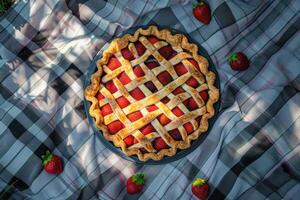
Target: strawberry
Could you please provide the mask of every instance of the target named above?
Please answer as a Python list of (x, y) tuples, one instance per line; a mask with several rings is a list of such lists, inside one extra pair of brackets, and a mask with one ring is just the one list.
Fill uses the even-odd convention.
[(107, 67), (112, 70), (114, 70), (120, 67), (121, 65), (121, 64), (118, 59), (114, 56), (113, 56), (111, 57), (110, 57), (108, 62)]
[(145, 74), (141, 67), (140, 66), (136, 66), (133, 70), (135, 75), (138, 77), (141, 77), (145, 75)]
[(209, 6), (206, 2), (202, 1), (201, 1), (198, 3), (193, 5), (193, 14), (196, 19), (203, 23), (207, 25), (208, 24), (210, 23), (211, 19), (211, 11)]
[(128, 106), (130, 103), (124, 96), (122, 96), (116, 99), (116, 100), (118, 104), (120, 107), (120, 108), (124, 108)]
[(199, 94), (202, 98), (205, 103), (207, 102), (209, 97), (207, 92), (205, 89), (203, 92), (202, 90)]
[(157, 77), (160, 82), (164, 85), (166, 85), (171, 82), (172, 82), (172, 78), (170, 74), (166, 71), (164, 71), (160, 73)]
[(134, 56), (133, 55), (128, 48), (125, 48), (121, 50), (121, 53), (124, 58), (130, 61), (134, 59)]
[(140, 100), (144, 98), (145, 98), (145, 96), (143, 92), (138, 88), (133, 89), (131, 92), (130, 90), (130, 95), (136, 100)]
[(140, 41), (137, 41), (135, 44), (136, 49), (139, 56), (143, 55), (146, 50), (146, 49)]
[(245, 54), (241, 52), (236, 52), (238, 53), (232, 53), (229, 58), (228, 60), (230, 65), (233, 70), (240, 71), (246, 70), (249, 66), (249, 61), (246, 55)]
[(127, 179), (126, 188), (128, 194), (134, 194), (140, 192), (143, 188), (145, 182), (144, 178), (144, 174), (140, 173), (138, 173), (134, 175)]
[(159, 151), (163, 149), (167, 149), (169, 147), (161, 137), (157, 138), (156, 138), (153, 143), (155, 149)]
[(45, 171), (50, 174), (59, 174), (63, 171), (61, 158), (58, 156), (50, 153), (50, 151), (46, 151), (46, 154), (44, 155), (42, 155), (42, 160)]
[(108, 131), (111, 133), (109, 134), (114, 134), (118, 132), (119, 131), (124, 128), (124, 127), (123, 123), (118, 120), (117, 120), (115, 121), (114, 121), (107, 125)]
[(197, 178), (193, 181), (192, 186), (192, 193), (201, 200), (205, 200), (207, 197), (209, 193), (209, 186), (206, 180), (199, 178)]
[(142, 113), (140, 111), (136, 111), (136, 112), (131, 113), (127, 116), (130, 121), (133, 122), (143, 117)]
[(171, 136), (174, 140), (178, 141), (182, 140), (182, 137), (179, 130), (178, 129), (174, 129), (170, 131), (169, 132)]
[(184, 63), (180, 63), (176, 65), (175, 64), (174, 68), (178, 76), (180, 76), (188, 72), (188, 71), (184, 65), (182, 64)]

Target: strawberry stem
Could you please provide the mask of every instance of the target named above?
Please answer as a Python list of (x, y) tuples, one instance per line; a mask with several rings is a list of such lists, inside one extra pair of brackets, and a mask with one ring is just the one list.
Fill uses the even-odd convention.
[(144, 174), (142, 173), (138, 173), (132, 176), (132, 181), (137, 185), (143, 185), (145, 181), (144, 178)]
[(205, 180), (200, 178), (196, 178), (193, 182), (192, 185), (196, 187), (199, 187), (205, 184), (206, 181)]

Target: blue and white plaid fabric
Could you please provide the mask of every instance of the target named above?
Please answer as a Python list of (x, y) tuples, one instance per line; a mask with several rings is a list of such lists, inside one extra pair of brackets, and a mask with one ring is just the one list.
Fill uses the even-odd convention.
[[(87, 1), (71, 0), (20, 0), (0, 18), (0, 199), (99, 199), (103, 200), (120, 199), (162, 199), (166, 200), (183, 199), (196, 199), (192, 195), (190, 185), (195, 176), (208, 178), (211, 187), (209, 199), (299, 199), (300, 185), (300, 16), (300, 0), (208, 0), (213, 14), (211, 23), (206, 26), (196, 20), (192, 14), (192, 4), (196, 1), (180, 0), (91, 0)], [(176, 29), (186, 33), (204, 47), (210, 55), (217, 69), (221, 83), (222, 111), (207, 138), (197, 149), (187, 156), (169, 164), (152, 166), (138, 165), (122, 159), (104, 147), (89, 125), (83, 104), (83, 84), (87, 70), (93, 58), (102, 46), (117, 34), (132, 27), (149, 24), (155, 24)], [(64, 164), (64, 172), (57, 176), (48, 174), (43, 170), (40, 157), (47, 149), (62, 157)], [(252, 63), (248, 70), (241, 72), (232, 71), (227, 63), (228, 55), (234, 51), (242, 51), (247, 54)], [(146, 176), (146, 184), (142, 193), (135, 195), (127, 195), (125, 188), (126, 179), (136, 172), (144, 172)]]

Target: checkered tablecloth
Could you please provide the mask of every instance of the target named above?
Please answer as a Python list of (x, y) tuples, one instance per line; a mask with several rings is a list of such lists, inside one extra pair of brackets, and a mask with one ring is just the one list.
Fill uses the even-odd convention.
[[(204, 177), (209, 179), (210, 187), (210, 199), (299, 199), (300, 187), (300, 42), (300, 0), (208, 0), (213, 14), (211, 23), (206, 26), (196, 20), (192, 14), (192, 4), (196, 1), (180, 0), (91, 0), (87, 1), (75, 0), (19, 0), (7, 13), (0, 17), (0, 199), (99, 199), (103, 200), (120, 199), (141, 199), (188, 200), (193, 199), (190, 186), (192, 180), (196, 177)], [(83, 84), (86, 72), (93, 58), (102, 46), (117, 34), (131, 27), (150, 24), (156, 24), (176, 29), (186, 33), (204, 47), (212, 58), (220, 77), (222, 97), (222, 110), (210, 133), (201, 145), (189, 155), (177, 161), (163, 165), (138, 165), (120, 158), (104, 147), (89, 125), (83, 104)], [(40, 157), (48, 149), (63, 158), (64, 172), (57, 176), (48, 174), (43, 170)], [(231, 51), (242, 51), (247, 54), (251, 61), (251, 66), (247, 71), (241, 72), (232, 71), (226, 62)], [(146, 176), (146, 184), (142, 193), (135, 195), (127, 195), (125, 188), (126, 179), (136, 172), (144, 172)]]

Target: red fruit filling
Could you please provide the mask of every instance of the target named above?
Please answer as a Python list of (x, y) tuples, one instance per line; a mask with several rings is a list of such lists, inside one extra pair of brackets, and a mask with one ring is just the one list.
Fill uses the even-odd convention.
[(178, 117), (182, 116), (183, 115), (185, 114), (177, 107), (176, 106), (173, 110), (172, 108), (172, 112)]
[(198, 108), (198, 106), (196, 102), (193, 98), (189, 98), (189, 108), (190, 110), (194, 110)]
[(169, 148), (169, 147), (161, 137), (158, 138), (157, 138), (153, 141), (153, 145), (155, 149), (159, 151), (160, 150)]
[(145, 75), (145, 74), (141, 67), (139, 65), (135, 67), (134, 66), (133, 72), (134, 70), (134, 74), (138, 77), (141, 77)]
[(115, 120), (117, 121), (114, 121), (111, 123), (107, 125), (108, 131), (111, 133), (109, 134), (114, 134), (118, 132), (119, 131), (124, 128), (124, 126), (119, 120)]
[(166, 104), (171, 100), (167, 97), (163, 97), (165, 98), (161, 99), (161, 102), (165, 104)]
[(141, 100), (141, 99), (145, 98), (145, 96), (143, 92), (138, 88), (133, 89), (135, 90), (130, 91), (130, 95), (136, 100)]
[(121, 53), (124, 58), (130, 61), (134, 59), (134, 56), (133, 55), (128, 48), (125, 48), (121, 50)]
[(165, 46), (159, 49), (158, 52), (167, 60), (171, 59), (173, 55), (177, 55), (174, 53), (176, 53), (172, 48), (170, 45), (166, 45), (168, 46)]
[(188, 72), (188, 71), (185, 66), (181, 63), (178, 63), (178, 64), (174, 66), (174, 68), (178, 76), (180, 76)]
[(148, 39), (150, 42), (150, 43), (155, 44), (155, 43), (160, 41), (157, 37), (153, 36), (149, 36)]
[(139, 56), (142, 56), (146, 50), (146, 49), (140, 41), (137, 41), (135, 44), (136, 49)]
[(188, 99), (183, 102), (184, 105), (191, 111), (192, 111), (198, 108), (198, 106), (195, 100), (191, 97), (191, 98)]
[(150, 70), (155, 68), (159, 66), (159, 64), (156, 59), (152, 56), (150, 56), (145, 62), (145, 64)]
[(110, 82), (109, 80), (106, 84), (105, 82), (105, 87), (106, 87), (108, 91), (109, 89), (110, 93), (114, 94), (112, 93), (114, 93), (118, 90), (116, 86), (115, 85), (111, 79)]
[(169, 132), (169, 133), (174, 140), (178, 141), (182, 140), (182, 138), (179, 130), (178, 129), (174, 129), (170, 131)]
[(172, 93), (175, 95), (182, 93), (184, 93), (185, 92), (183, 88), (180, 86), (176, 88)]
[(144, 148), (140, 148), (139, 150), (143, 153), (148, 153), (148, 151)]
[(171, 82), (173, 81), (171, 80), (173, 80), (171, 76), (167, 71), (164, 71), (160, 73), (157, 77), (160, 82), (164, 85), (166, 85)]
[(135, 140), (134, 136), (130, 135), (125, 138), (123, 140), (127, 146), (127, 147), (133, 145), (134, 144), (134, 140)]
[(191, 134), (193, 131), (193, 125), (189, 122), (183, 125), (187, 133), (187, 134)]
[(118, 104), (120, 107), (120, 108), (124, 108), (128, 106), (130, 103), (124, 96), (122, 96), (116, 99), (116, 100)]
[(163, 114), (158, 117), (159, 122), (163, 125), (165, 125), (169, 123), (170, 123), (170, 119), (166, 117), (168, 116), (165, 115)]
[(148, 107), (147, 105), (147, 109), (150, 113), (151, 112), (158, 109), (158, 107), (154, 105), (149, 105)]
[(196, 60), (192, 59), (188, 59), (188, 61), (192, 64), (199, 70), (200, 70), (199, 66)]
[(97, 97), (98, 101), (99, 101), (105, 98), (100, 92), (97, 94)]
[(208, 93), (205, 89), (205, 91), (202, 91), (199, 93), (202, 98), (206, 104), (207, 100), (208, 102), (209, 97)]
[(107, 66), (109, 69), (114, 70), (120, 67), (121, 65), (121, 64), (118, 59), (114, 56), (111, 56), (108, 61)]
[(101, 111), (102, 116), (105, 116), (111, 114), (113, 112), (111, 106), (108, 104), (104, 104), (106, 105), (102, 106)]
[(145, 126), (140, 129), (140, 131), (144, 134), (142, 135), (146, 135), (150, 133), (155, 132), (155, 131), (154, 127), (150, 124), (149, 124)]
[(131, 113), (128, 115), (127, 116), (130, 121), (133, 122), (143, 117), (142, 113), (140, 111), (136, 111), (136, 112)]
[(146, 82), (145, 85), (149, 90), (153, 93), (157, 91), (158, 91), (156, 87), (155, 86), (152, 81), (148, 81), (150, 82)]
[(125, 72), (122, 72), (119, 76), (118, 74), (118, 78), (123, 85), (125, 85), (129, 83), (130, 81), (131, 83), (131, 80)]
[(197, 88), (199, 85), (198, 81), (196, 79), (192, 77), (189, 79), (188, 79), (186, 83), (190, 86), (194, 88)]

